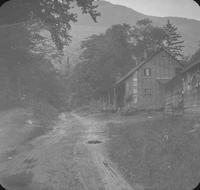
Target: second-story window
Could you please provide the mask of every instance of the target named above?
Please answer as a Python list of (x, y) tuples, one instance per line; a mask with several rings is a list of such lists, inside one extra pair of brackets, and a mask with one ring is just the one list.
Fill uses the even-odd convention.
[(144, 71), (144, 76), (148, 76), (146, 77), (151, 76), (151, 68), (145, 68)]

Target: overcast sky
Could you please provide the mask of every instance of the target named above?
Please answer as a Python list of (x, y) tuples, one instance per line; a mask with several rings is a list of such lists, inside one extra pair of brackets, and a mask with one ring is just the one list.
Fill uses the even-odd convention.
[(114, 4), (119, 4), (124, 5), (133, 9), (139, 12), (143, 13), (147, 15), (160, 16), (173, 16), (182, 17), (191, 18), (195, 19), (200, 20), (200, 7), (192, 0), (106, 0)]

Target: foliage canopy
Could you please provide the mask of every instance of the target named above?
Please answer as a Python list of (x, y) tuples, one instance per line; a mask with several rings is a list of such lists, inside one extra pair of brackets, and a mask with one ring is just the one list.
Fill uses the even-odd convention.
[(93, 20), (96, 21), (96, 19), (99, 14), (96, 9), (98, 5), (94, 5), (95, 0), (27, 0), (10, 0), (1, 7), (0, 16), (0, 24), (12, 24), (18, 22), (22, 22), (26, 21), (30, 19), (39, 19), (50, 32), (53, 41), (56, 45), (59, 50), (62, 50), (64, 46), (68, 43), (70, 39), (70, 35), (68, 33), (71, 27), (71, 22), (77, 22), (77, 14), (73, 10), (73, 6), (77, 6), (81, 8), (82, 12), (86, 14), (90, 14)]

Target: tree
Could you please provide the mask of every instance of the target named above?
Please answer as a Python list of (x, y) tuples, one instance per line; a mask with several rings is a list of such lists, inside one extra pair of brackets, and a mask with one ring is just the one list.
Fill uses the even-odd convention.
[(94, 35), (88, 39), (82, 42), (82, 47), (81, 62), (75, 68), (71, 77), (71, 82), (73, 97), (76, 98), (77, 96), (77, 102), (84, 102), (89, 99), (96, 98), (107, 90), (116, 82), (117, 76), (123, 75), (128, 71), (135, 66), (135, 62), (132, 58), (132, 52), (131, 45), (129, 41), (129, 36), (130, 26), (125, 24), (123, 25), (115, 25), (108, 29), (105, 33), (106, 34)]
[[(0, 39), (1, 43), (0, 50), (1, 60), (0, 65), (1, 79), (1, 92), (7, 91), (7, 102), (5, 101), (3, 102), (12, 106), (16, 103), (22, 103), (30, 98), (36, 100), (47, 103), (58, 109), (65, 104), (64, 95), (65, 93), (66, 95), (65, 86), (62, 79), (58, 74), (55, 69), (52, 63), (44, 56), (47, 53), (42, 51), (35, 52), (35, 44), (39, 40), (34, 41), (35, 37), (30, 32), (26, 24), (14, 24), (16, 25), (2, 26), (0, 30)], [(4, 82), (7, 85), (2, 85)]]
[[(96, 10), (95, 0), (88, 0), (84, 1), (80, 0), (28, 0), (10, 0), (1, 7), (0, 16), (0, 22), (1, 26), (0, 35), (1, 41), (0, 54), (3, 61), (1, 61), (1, 70), (5, 72), (9, 82), (8, 88), (11, 89), (10, 95), (18, 102), (25, 98), (30, 97), (40, 101), (44, 101), (57, 108), (62, 107), (65, 102), (66, 87), (63, 82), (64, 80), (58, 74), (50, 61), (46, 59), (47, 55), (54, 59), (60, 56), (61, 51), (66, 44), (70, 41), (70, 37), (68, 33), (71, 27), (71, 22), (77, 22), (77, 16), (74, 10), (73, 13), (73, 6), (77, 6), (82, 9), (82, 13), (89, 13), (94, 21), (99, 14)], [(47, 37), (47, 31), (49, 32), (51, 39)], [(51, 44), (53, 40), (55, 45)]]
[[(0, 16), (0, 24), (12, 24), (18, 22), (22, 22), (26, 21), (30, 19), (39, 19), (44, 25), (44, 27), (50, 31), (52, 39), (58, 49), (62, 50), (64, 46), (70, 41), (70, 36), (68, 33), (71, 27), (71, 22), (77, 22), (77, 13), (73, 12), (74, 0), (16, 0), (10, 0), (1, 7)], [(97, 5), (94, 5), (95, 0), (76, 0), (76, 5), (82, 9), (82, 13), (86, 14), (90, 14), (93, 20), (96, 21), (97, 16), (100, 14), (96, 11)]]
[(166, 33), (166, 40), (164, 44), (164, 45), (168, 51), (169, 50), (176, 58), (183, 58), (183, 54), (182, 50), (184, 46), (183, 45), (184, 41), (180, 39), (183, 37), (178, 33), (178, 31), (177, 27), (170, 22), (170, 20), (168, 20), (166, 25), (163, 27)]
[(157, 27), (153, 25), (151, 20), (147, 19), (142, 19), (137, 22), (135, 26), (132, 27), (131, 34), (131, 38), (134, 45), (133, 47), (133, 51), (135, 55), (138, 59), (143, 59), (149, 56), (157, 50), (162, 44), (166, 36), (166, 35), (163, 29), (159, 27)]

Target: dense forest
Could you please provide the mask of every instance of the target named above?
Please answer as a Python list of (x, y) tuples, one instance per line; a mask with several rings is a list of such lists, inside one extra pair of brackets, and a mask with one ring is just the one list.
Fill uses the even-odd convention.
[[(40, 0), (29, 1), (19, 0), (21, 1), (12, 0), (2, 5), (0, 15), (0, 37), (1, 41), (0, 54), (0, 66), (1, 78), (0, 89), (1, 87), (0, 103), (1, 109), (6, 109), (21, 106), (25, 106), (32, 107), (35, 114), (43, 120), (48, 119), (52, 119), (56, 116), (58, 112), (68, 109), (67, 104), (67, 87), (65, 78), (59, 73), (54, 64), (62, 62), (63, 48), (69, 44), (70, 40), (69, 31), (71, 27), (71, 22), (77, 22), (76, 14), (70, 11), (75, 2), (71, 0), (61, 1), (44, 1)], [(96, 17), (100, 14), (96, 11), (96, 7), (93, 0), (83, 1), (76, 0), (76, 5), (82, 10), (83, 14), (89, 14), (96, 22)]]

